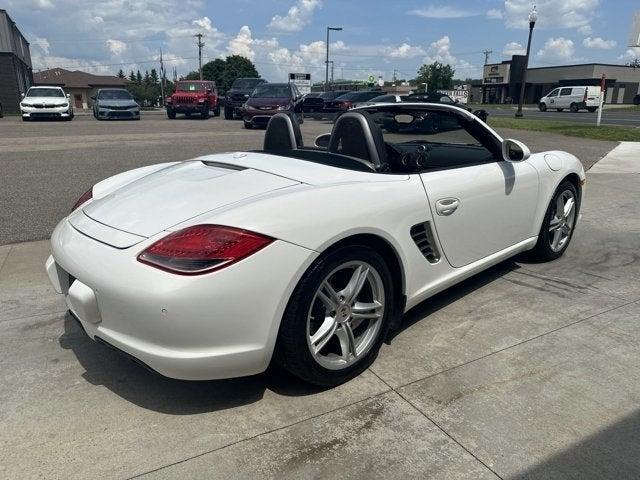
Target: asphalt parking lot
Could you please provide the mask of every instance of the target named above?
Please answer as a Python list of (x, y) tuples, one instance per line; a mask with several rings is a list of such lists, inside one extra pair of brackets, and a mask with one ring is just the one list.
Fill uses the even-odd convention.
[[(524, 141), (535, 151), (552, 148), (575, 152), (589, 168), (582, 221), (565, 256), (552, 263), (534, 264), (521, 257), (501, 264), (421, 304), (406, 315), (401, 328), (370, 369), (351, 382), (329, 391), (308, 387), (278, 372), (227, 381), (181, 382), (159, 377), (87, 338), (68, 315), (63, 300), (53, 292), (43, 268), (49, 246), (44, 238), (82, 192), (99, 179), (131, 167), (221, 151), (260, 148), (263, 131), (245, 131), (240, 123), (218, 119), (169, 121), (159, 115), (150, 115), (140, 122), (99, 123), (89, 117), (78, 117), (74, 122), (23, 124), (14, 118), (0, 120), (0, 365), (0, 478), (337, 478), (525, 478), (616, 479), (640, 477), (640, 206), (638, 156), (620, 154), (615, 144), (533, 132), (500, 132)], [(330, 123), (307, 121), (303, 127), (305, 142), (330, 129)]]

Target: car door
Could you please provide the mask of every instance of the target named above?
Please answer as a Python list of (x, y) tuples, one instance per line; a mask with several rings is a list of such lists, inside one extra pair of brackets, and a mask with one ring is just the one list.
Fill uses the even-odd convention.
[(560, 89), (557, 105), (557, 107), (565, 109), (569, 108), (572, 100), (571, 94), (573, 89), (569, 87), (565, 87)]
[(557, 108), (558, 106), (557, 104), (559, 89), (554, 89), (556, 90), (551, 91), (547, 96), (549, 104), (548, 108)]
[(521, 242), (531, 237), (538, 196), (538, 174), (535, 168), (526, 161), (518, 162), (503, 161), (497, 150), (500, 140), (477, 122), (468, 122), (454, 130), (450, 125), (454, 121), (450, 118), (439, 123), (450, 126), (436, 133), (428, 135), (430, 142), (434, 142), (432, 149), (432, 165), (420, 173), (434, 220), (435, 228), (446, 257), (453, 267), (462, 267)]

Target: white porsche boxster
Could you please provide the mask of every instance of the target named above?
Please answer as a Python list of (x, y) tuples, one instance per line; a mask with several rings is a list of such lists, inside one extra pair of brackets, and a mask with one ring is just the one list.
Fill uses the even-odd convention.
[(180, 379), (215, 379), (257, 374), (275, 362), (306, 382), (334, 386), (359, 374), (374, 361), (387, 333), (398, 325), (404, 312), (438, 292), (524, 250), (543, 260), (554, 260), (566, 251), (578, 220), (586, 173), (577, 158), (560, 150), (534, 154), (516, 140), (505, 140), (473, 114), (456, 106), (404, 103), (373, 105), (349, 111), (336, 120), (331, 133), (318, 137), (314, 147), (304, 147), (296, 119), (285, 114), (274, 115), (266, 130), (263, 150), (210, 155), (187, 161), (138, 168), (101, 181), (84, 194), (51, 235), (51, 254), (45, 267), (56, 290), (65, 295), (68, 308), (91, 338), (114, 348), (163, 375)]

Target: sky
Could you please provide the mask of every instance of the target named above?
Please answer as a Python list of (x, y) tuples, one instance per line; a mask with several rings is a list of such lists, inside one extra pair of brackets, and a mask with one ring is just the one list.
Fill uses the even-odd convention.
[(595, 62), (624, 64), (640, 56), (640, 48), (628, 48), (634, 12), (640, 9), (640, 3), (630, 0), (474, 0), (425, 1), (421, 0), (0, 0), (0, 8), (5, 8), (31, 44), (31, 53), (35, 70), (57, 67), (103, 74), (157, 68), (161, 48), (169, 78), (174, 67), (180, 76), (197, 68), (196, 33), (204, 33), (203, 62), (233, 54), (243, 55), (253, 60), (261, 76), (271, 81), (285, 81), (289, 72), (311, 73), (313, 82), (324, 79), (326, 26), (343, 27), (342, 31), (332, 32), (329, 44), (336, 78), (365, 79), (370, 75), (390, 80), (396, 78), (413, 78), (421, 64), (437, 61), (453, 65), (457, 78), (481, 78), (485, 50), (491, 50), (490, 63), (499, 62), (524, 51), (528, 32), (527, 14), (535, 2), (539, 17), (533, 33), (530, 66), (544, 66)]

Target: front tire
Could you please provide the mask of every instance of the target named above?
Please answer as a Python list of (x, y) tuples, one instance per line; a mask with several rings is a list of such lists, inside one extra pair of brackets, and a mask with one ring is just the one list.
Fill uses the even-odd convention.
[(172, 120), (176, 118), (176, 113), (173, 109), (169, 109), (168, 107), (167, 112), (167, 117)]
[(244, 128), (247, 129), (253, 129), (253, 125), (249, 122), (244, 121), (243, 124), (244, 122)]
[(200, 115), (201, 119), (205, 120), (209, 118), (210, 114), (210, 108), (208, 104), (204, 104), (203, 107), (202, 111)]
[(382, 256), (369, 246), (345, 246), (319, 258), (305, 274), (294, 291), (283, 316), (273, 359), (286, 370), (306, 382), (322, 386), (336, 386), (357, 376), (372, 364), (388, 331), (391, 319), (394, 314), (395, 292), (391, 273)]
[(220, 104), (217, 104), (213, 112), (213, 116), (215, 117), (219, 117), (221, 113), (221, 109)]
[(572, 237), (578, 217), (580, 205), (580, 199), (576, 188), (570, 181), (563, 181), (557, 189), (547, 209), (536, 245), (532, 251), (532, 255), (536, 260), (545, 261), (549, 261), (554, 260), (562, 256), (568, 247)]
[(546, 112), (547, 108), (547, 107), (545, 103), (540, 103), (539, 106), (539, 110), (542, 112)]

